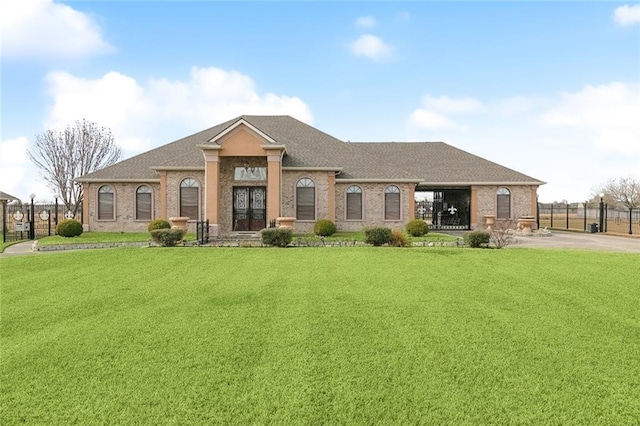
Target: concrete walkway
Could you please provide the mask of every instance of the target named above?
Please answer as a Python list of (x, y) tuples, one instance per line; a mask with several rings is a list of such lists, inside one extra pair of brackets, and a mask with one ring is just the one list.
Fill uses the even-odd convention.
[(538, 236), (532, 236), (526, 237), (518, 236), (515, 243), (508, 247), (553, 248), (564, 249), (576, 249), (640, 253), (640, 237), (636, 236), (628, 236), (614, 235), (603, 233), (586, 233), (559, 231), (551, 231), (551, 236), (544, 237)]
[[(514, 242), (506, 248), (516, 248), (520, 247), (550, 249), (576, 249), (640, 253), (640, 236), (622, 236), (599, 233), (591, 234), (585, 233), (558, 231), (552, 231), (551, 236), (539, 237), (532, 236), (528, 237), (518, 236)], [(32, 251), (33, 241), (26, 241), (8, 247), (0, 254), (0, 258), (28, 254), (36, 255), (44, 253), (55, 253), (53, 252), (36, 252)]]

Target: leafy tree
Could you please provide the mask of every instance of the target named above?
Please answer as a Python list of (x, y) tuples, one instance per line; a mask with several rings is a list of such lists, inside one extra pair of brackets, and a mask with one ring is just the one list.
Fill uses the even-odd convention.
[(73, 181), (76, 178), (116, 163), (121, 158), (121, 150), (115, 143), (110, 128), (100, 127), (95, 123), (83, 119), (75, 122), (74, 126), (67, 126), (63, 131), (49, 130), (35, 136), (35, 143), (32, 149), (27, 149), (27, 155), (40, 170), (43, 178), (51, 189), (59, 193), (66, 208), (76, 214), (83, 197), (83, 187)]
[(592, 191), (593, 197), (599, 201), (600, 197), (598, 194), (603, 193), (605, 202), (612, 203), (628, 209), (640, 207), (640, 180), (630, 176), (616, 179), (612, 179), (596, 188), (596, 190)]

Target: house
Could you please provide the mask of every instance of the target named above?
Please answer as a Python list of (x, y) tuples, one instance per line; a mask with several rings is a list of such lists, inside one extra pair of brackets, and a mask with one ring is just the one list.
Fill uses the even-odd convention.
[[(264, 229), (274, 218), (295, 217), (295, 232), (310, 232), (317, 219), (330, 219), (343, 231), (353, 231), (372, 226), (402, 227), (416, 215), (416, 206), (430, 219), (434, 228), (472, 229), (484, 226), (484, 215), (494, 215), (500, 220), (536, 215), (536, 190), (544, 182), (440, 142), (390, 143), (351, 143), (340, 140), (289, 116), (254, 116), (244, 115), (75, 179), (84, 187), (83, 222), (86, 231), (145, 231), (150, 220), (158, 218), (189, 217), (192, 229), (195, 221), (208, 219), (212, 236)], [(430, 204), (416, 204), (416, 195), (426, 195)]]

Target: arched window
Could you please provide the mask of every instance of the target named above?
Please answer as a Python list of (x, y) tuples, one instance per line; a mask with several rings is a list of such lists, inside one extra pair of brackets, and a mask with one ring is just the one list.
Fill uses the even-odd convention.
[(137, 188), (136, 193), (136, 200), (135, 198), (136, 208), (135, 210), (136, 214), (136, 220), (152, 220), (152, 193), (151, 188), (147, 185), (142, 185)]
[(510, 218), (511, 213), (510, 209), (511, 209), (510, 197), (511, 197), (510, 191), (506, 188), (501, 187), (497, 191), (497, 219), (506, 219)]
[(99, 188), (98, 193), (98, 220), (114, 220), (114, 209), (115, 205), (114, 198), (114, 192), (113, 188), (109, 185), (104, 185)]
[(297, 220), (315, 220), (315, 184), (310, 178), (301, 178), (296, 185), (296, 216)]
[(346, 195), (346, 220), (362, 220), (363, 216), (363, 210), (362, 189), (356, 185), (352, 185), (347, 188)]
[(392, 185), (385, 188), (385, 220), (401, 220), (401, 193), (399, 187)]
[(192, 178), (186, 178), (181, 181), (180, 186), (179, 215), (183, 217), (189, 217), (190, 219), (197, 220), (199, 216), (199, 186), (197, 181)]

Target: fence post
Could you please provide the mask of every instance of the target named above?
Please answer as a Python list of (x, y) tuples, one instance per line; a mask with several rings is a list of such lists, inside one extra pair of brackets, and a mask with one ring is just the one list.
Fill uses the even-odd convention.
[(540, 204), (538, 198), (538, 196), (536, 196), (536, 229), (540, 230)]
[(587, 200), (584, 204), (584, 229), (582, 230), (587, 231), (587, 205), (588, 201)]
[(550, 223), (550, 228), (553, 228), (553, 207), (554, 205), (552, 201), (551, 206)]
[(633, 210), (630, 206), (629, 211), (629, 235), (632, 235), (632, 212)]
[(7, 204), (8, 204), (6, 200), (2, 200), (2, 207), (3, 213), (2, 211), (3, 219), (3, 242), (6, 242), (7, 224), (7, 217), (8, 219), (7, 210)]
[(569, 204), (567, 201), (566, 206), (566, 228), (568, 231), (569, 227)]

